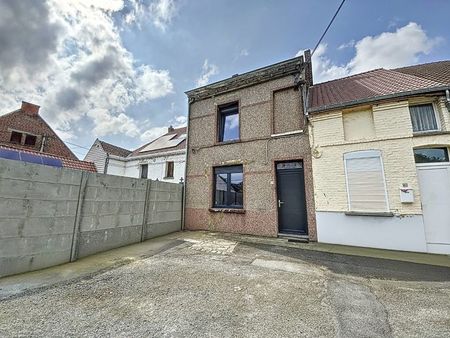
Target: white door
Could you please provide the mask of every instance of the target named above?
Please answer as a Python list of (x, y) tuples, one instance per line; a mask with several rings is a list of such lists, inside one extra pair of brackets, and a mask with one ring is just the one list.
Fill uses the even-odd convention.
[(436, 164), (422, 164), (417, 166), (418, 172), (421, 198), (425, 228), (425, 232), (428, 250), (429, 252), (450, 254), (450, 163)]

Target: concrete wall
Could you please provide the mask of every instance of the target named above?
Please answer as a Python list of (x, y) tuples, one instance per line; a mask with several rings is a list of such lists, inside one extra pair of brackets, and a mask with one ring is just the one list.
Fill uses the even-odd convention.
[[(314, 204), (312, 186), (311, 159), (309, 142), (307, 130), (297, 130), (296, 134), (279, 137), (274, 135), (273, 114), (274, 94), (283, 89), (290, 88), (287, 96), (279, 96), (278, 100), (289, 100), (289, 102), (277, 102), (285, 109), (290, 109), (282, 113), (291, 116), (303, 116), (302, 104), (299, 98), (301, 93), (292, 89), (296, 78), (290, 75), (284, 77), (194, 102), (190, 105), (188, 148), (188, 164), (186, 182), (186, 229), (199, 229), (269, 236), (278, 236), (278, 212), (276, 188), (275, 161), (290, 160), (304, 160), (309, 237), (312, 241), (316, 239)], [(213, 194), (213, 167), (242, 163), (244, 179), (243, 186), (244, 210), (222, 212), (212, 208)], [(216, 137), (218, 105), (229, 103), (239, 101), (240, 140), (228, 143), (218, 143)], [(301, 104), (291, 104), (292, 95), (298, 95), (297, 99)]]
[(0, 277), (43, 268), (72, 261), (84, 256), (137, 242), (172, 232), (181, 230), (182, 185), (178, 184), (92, 173), (0, 159)]

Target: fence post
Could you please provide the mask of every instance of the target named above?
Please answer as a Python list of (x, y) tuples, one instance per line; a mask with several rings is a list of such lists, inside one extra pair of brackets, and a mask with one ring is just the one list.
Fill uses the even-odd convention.
[(148, 179), (147, 179), (145, 195), (144, 204), (143, 217), (141, 233), (141, 242), (145, 241), (147, 219), (149, 204), (150, 195), (151, 189), (151, 184), (152, 180)]
[(80, 228), (81, 216), (82, 207), (84, 199), (87, 183), (88, 173), (83, 171), (81, 176), (80, 187), (78, 196), (77, 207), (75, 217), (71, 249), (70, 262), (76, 261), (78, 257), (79, 247)]

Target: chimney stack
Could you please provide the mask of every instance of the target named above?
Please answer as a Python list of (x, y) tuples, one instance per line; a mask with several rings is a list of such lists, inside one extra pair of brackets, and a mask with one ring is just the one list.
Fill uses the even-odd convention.
[(304, 51), (305, 72), (305, 79), (307, 86), (312, 86), (313, 84), (312, 62), (312, 60), (311, 52), (309, 49)]
[(168, 127), (168, 131), (169, 133), (174, 131), (174, 129), (172, 125)]
[(21, 110), (23, 112), (30, 115), (38, 115), (39, 113), (40, 106), (24, 101), (22, 101)]

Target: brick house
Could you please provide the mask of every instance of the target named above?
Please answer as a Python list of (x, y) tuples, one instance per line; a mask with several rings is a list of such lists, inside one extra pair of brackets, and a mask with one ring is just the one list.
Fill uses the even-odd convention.
[(185, 219), (185, 228), (191, 230), (201, 229), (268, 236), (293, 235), (316, 240), (314, 203), (309, 140), (304, 112), (305, 96), (312, 79), (310, 54), (308, 50), (304, 55), (186, 92), (189, 99)]
[(379, 69), (336, 80), (315, 85), (309, 88), (308, 116), (310, 124), (310, 141), (312, 149), (312, 157), (318, 242), (422, 252), (450, 253), (450, 165), (449, 158), (450, 136), (450, 60), (389, 70)]
[(23, 101), (20, 109), (14, 111), (0, 116), (0, 157), (5, 158), (49, 165), (66, 167), (76, 169), (91, 171), (96, 172), (95, 167), (92, 163), (80, 161), (39, 114), (39, 106)]

